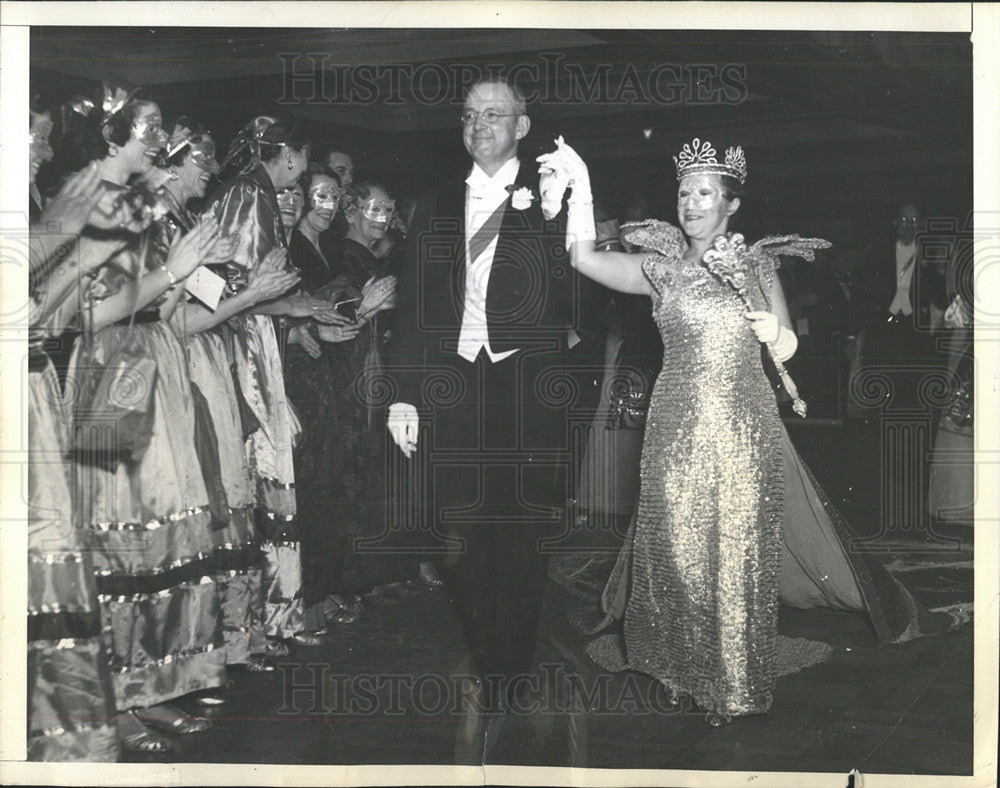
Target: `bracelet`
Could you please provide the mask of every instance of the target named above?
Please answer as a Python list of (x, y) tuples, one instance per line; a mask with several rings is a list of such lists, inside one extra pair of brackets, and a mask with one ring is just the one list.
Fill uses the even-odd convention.
[(178, 281), (171, 271), (167, 267), (165, 263), (159, 267), (167, 274), (171, 287), (176, 286)]

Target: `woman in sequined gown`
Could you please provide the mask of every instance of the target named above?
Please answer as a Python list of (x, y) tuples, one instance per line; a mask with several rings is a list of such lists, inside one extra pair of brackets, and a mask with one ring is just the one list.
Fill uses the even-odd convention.
[[(760, 241), (748, 249), (727, 236), (729, 218), (738, 210), (745, 163), (719, 167), (711, 150), (699, 167), (679, 166), (678, 217), (681, 229), (655, 220), (635, 224), (626, 238), (646, 254), (593, 252), (593, 218), (587, 167), (574, 151), (560, 142), (557, 152), (540, 157), (542, 176), (561, 177), (570, 184), (568, 239), (576, 269), (614, 290), (649, 295), (665, 349), (663, 368), (653, 388), (641, 464), (641, 488), (638, 509), (602, 601), (610, 617), (623, 620), (624, 646), (622, 657), (601, 662), (650, 674), (664, 683), (674, 700), (689, 694), (716, 726), (735, 716), (762, 713), (770, 708), (777, 669), (777, 601), (804, 607), (825, 606), (868, 611), (881, 642), (901, 642), (928, 631), (942, 631), (952, 624), (949, 616), (928, 614), (879, 566), (852, 553), (847, 529), (791, 446), (761, 362), (761, 342), (772, 343), (780, 359), (794, 352), (790, 323), (776, 269), (779, 254), (809, 255), (822, 243), (793, 236)], [(732, 286), (713, 274), (703, 258), (714, 247), (731, 250), (741, 269), (752, 311)]]

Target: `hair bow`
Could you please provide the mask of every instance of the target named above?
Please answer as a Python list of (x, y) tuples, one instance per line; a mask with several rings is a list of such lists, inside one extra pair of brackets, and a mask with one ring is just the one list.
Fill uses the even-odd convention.
[(108, 123), (112, 117), (122, 110), (127, 103), (130, 97), (130, 93), (117, 85), (113, 90), (106, 82), (103, 86), (103, 94), (104, 96), (102, 104), (103, 118), (103, 123)]

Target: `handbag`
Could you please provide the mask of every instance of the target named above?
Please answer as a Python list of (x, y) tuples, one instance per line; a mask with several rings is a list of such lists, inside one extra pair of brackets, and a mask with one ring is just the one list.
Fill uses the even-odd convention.
[(88, 307), (89, 325), (85, 337), (84, 363), (80, 365), (82, 373), (74, 410), (72, 449), (79, 461), (113, 470), (119, 461), (138, 461), (148, 446), (152, 437), (157, 369), (156, 361), (141, 347), (134, 329), (136, 305), (142, 268), (133, 285), (133, 302), (126, 336), (103, 364), (97, 361), (95, 356), (92, 303)]

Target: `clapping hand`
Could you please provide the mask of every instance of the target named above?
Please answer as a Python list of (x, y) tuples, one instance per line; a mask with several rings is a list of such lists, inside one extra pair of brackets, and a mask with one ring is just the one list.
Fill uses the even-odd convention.
[(188, 277), (203, 261), (207, 257), (211, 257), (215, 247), (220, 241), (220, 230), (217, 222), (211, 216), (206, 216), (190, 231), (186, 235), (176, 238), (171, 246), (164, 266), (176, 280), (182, 280)]
[(96, 161), (91, 163), (68, 178), (56, 196), (51, 199), (42, 212), (40, 222), (43, 226), (58, 222), (60, 232), (70, 235), (78, 235), (87, 224), (103, 230), (123, 229), (132, 232), (140, 232), (144, 226), (143, 222), (135, 220), (130, 209), (120, 198), (120, 194), (108, 190), (99, 175)]
[(318, 341), (311, 335), (308, 324), (304, 324), (293, 327), (289, 332), (288, 341), (292, 344), (297, 344), (304, 349), (307, 354), (314, 359), (319, 358), (321, 354), (321, 348)]
[(58, 223), (60, 232), (71, 235), (76, 235), (85, 227), (92, 212), (103, 192), (96, 162), (91, 163), (68, 178), (56, 196), (50, 200), (41, 214), (40, 222), (43, 226), (53, 223)]
[(274, 299), (279, 297), (299, 283), (301, 277), (296, 271), (286, 269), (285, 265), (286, 255), (285, 250), (279, 247), (274, 249), (256, 266), (250, 270), (248, 274), (246, 291), (254, 304)]
[(362, 301), (357, 311), (358, 320), (363, 322), (377, 312), (395, 308), (398, 281), (395, 274), (381, 278), (371, 277), (362, 288)]
[(360, 329), (360, 325), (355, 323), (336, 326), (319, 325), (318, 330), (319, 338), (325, 342), (336, 343), (348, 341), (355, 339)]
[(351, 320), (337, 311), (335, 306), (326, 300), (306, 295), (300, 295), (289, 298), (289, 310), (286, 314), (291, 317), (302, 318), (309, 318), (323, 324), (341, 326), (351, 323)]

